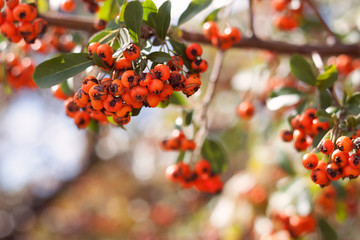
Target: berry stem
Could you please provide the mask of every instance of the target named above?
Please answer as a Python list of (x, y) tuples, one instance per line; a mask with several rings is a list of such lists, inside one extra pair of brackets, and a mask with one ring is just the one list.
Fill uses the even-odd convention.
[(197, 148), (195, 150), (192, 156), (192, 161), (193, 161), (199, 156), (200, 156), (202, 146), (206, 135), (207, 135), (208, 129), (208, 123), (207, 114), (208, 108), (214, 95), (216, 86), (218, 81), (223, 62), (224, 56), (224, 51), (220, 50), (216, 52), (216, 54), (213, 67), (205, 95), (203, 99), (202, 106), (199, 112), (199, 119), (198, 123), (199, 125), (199, 129), (195, 135), (195, 140)]
[(257, 38), (255, 31), (254, 22), (254, 15), (253, 0), (249, 0), (249, 26), (250, 34), (250, 38)]
[(311, 0), (304, 0), (304, 2), (306, 2), (310, 8), (312, 8), (314, 12), (319, 20), (321, 24), (327, 33), (330, 38), (331, 42), (335, 43), (336, 45), (340, 43), (337, 37), (332, 31), (327, 24), (324, 19), (321, 15), (316, 6)]

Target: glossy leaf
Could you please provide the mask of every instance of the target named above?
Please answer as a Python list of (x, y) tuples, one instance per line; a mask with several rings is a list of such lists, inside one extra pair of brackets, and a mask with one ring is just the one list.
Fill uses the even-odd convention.
[(159, 63), (167, 62), (167, 61), (171, 60), (171, 56), (167, 53), (163, 52), (152, 52), (151, 54), (147, 55), (147, 59), (148, 59), (154, 62)]
[(157, 13), (157, 11), (158, 11), (156, 6), (154, 2), (152, 1), (154, 0), (146, 0), (142, 3), (143, 9), (143, 21), (148, 21), (148, 17), (150, 13)]
[(155, 15), (156, 19), (155, 20), (156, 24), (155, 28), (158, 36), (159, 36), (161, 40), (164, 40), (165, 38), (170, 25), (171, 15), (171, 2), (169, 1), (165, 1), (160, 7), (157, 14)]
[(328, 88), (334, 85), (334, 84), (338, 78), (338, 73), (336, 67), (333, 65), (331, 65), (331, 66), (327, 68), (325, 72), (319, 75), (318, 75), (316, 83), (320, 91), (324, 91)]
[(126, 26), (128, 29), (131, 37), (135, 43), (138, 43), (140, 39), (141, 31), (141, 27), (143, 16), (143, 8), (142, 4), (138, 1), (132, 1), (134, 2), (129, 2), (126, 6), (124, 14), (124, 18)]
[(203, 157), (211, 163), (212, 169), (213, 172), (219, 174), (225, 171), (227, 167), (228, 163), (228, 158), (225, 150), (221, 143), (217, 139), (211, 138), (206, 138), (203, 144), (201, 151)]
[(326, 91), (321, 91), (320, 94), (320, 105), (322, 109), (325, 109), (333, 104), (332, 103), (333, 100), (330, 94)]
[(290, 63), (291, 73), (297, 78), (301, 81), (310, 85), (316, 86), (316, 78), (310, 65), (302, 56), (298, 55), (293, 55), (290, 60)]
[(102, 68), (103, 68), (107, 69), (108, 67), (103, 61), (98, 54), (94, 53), (93, 54), (93, 61), (95, 64), (96, 65)]
[(105, 1), (99, 10), (97, 14), (97, 18), (107, 21), (111, 21), (115, 16), (118, 12), (119, 10), (117, 2), (117, 0), (105, 0)]
[(103, 44), (109, 41), (115, 37), (117, 33), (113, 30), (104, 30), (95, 34), (90, 38), (89, 43), (96, 42), (100, 42), (98, 43)]
[(94, 64), (92, 60), (88, 58), (88, 53), (67, 53), (43, 62), (38, 65), (35, 70), (33, 77), (36, 84), (41, 88), (48, 88), (64, 81), (69, 78), (74, 76), (79, 73), (83, 71), (88, 67)]
[(206, 8), (211, 4), (212, 0), (195, 0), (191, 1), (187, 8), (181, 15), (178, 21), (178, 25), (180, 25), (194, 17), (197, 14)]

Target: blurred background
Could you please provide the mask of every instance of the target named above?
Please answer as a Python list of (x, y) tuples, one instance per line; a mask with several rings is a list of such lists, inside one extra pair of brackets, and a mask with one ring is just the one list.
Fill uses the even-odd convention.
[[(216, 195), (200, 193), (195, 189), (184, 189), (168, 181), (164, 174), (166, 167), (175, 163), (178, 153), (162, 151), (158, 142), (171, 136), (184, 110), (178, 106), (152, 109), (146, 108), (126, 126), (126, 130), (111, 126), (102, 126), (98, 134), (88, 130), (78, 130), (72, 118), (66, 117), (63, 101), (56, 99), (50, 89), (14, 89), (5, 84), (0, 86), (0, 239), (32, 240), (89, 239), (155, 239), (159, 240), (206, 239), (291, 239), (290, 233), (278, 231), (275, 238), (264, 238), (278, 228), (273, 216), (275, 212), (304, 216), (315, 212), (317, 220), (324, 219), (328, 220), (314, 232), (301, 239), (329, 239), (323, 233), (336, 230), (341, 239), (357, 239), (358, 231), (354, 226), (359, 223), (357, 208), (359, 200), (359, 185), (357, 180), (333, 187), (325, 192), (311, 182), (308, 172), (301, 165), (301, 155), (288, 144), (282, 142), (278, 136), (280, 130), (289, 127), (286, 119), (291, 113), (290, 102), (284, 99), (267, 101), (267, 97), (276, 87), (293, 84), (293, 79), (289, 75), (289, 56), (257, 50), (232, 49), (227, 51), (214, 98), (209, 109), (209, 134), (222, 142), (228, 158), (227, 170), (220, 176), (225, 183), (223, 191)], [(304, 8), (300, 28), (286, 33), (274, 28), (272, 21), (275, 14), (271, 8), (269, 0), (258, 0), (254, 2), (256, 32), (260, 38), (287, 41), (300, 44), (306, 43), (323, 44), (324, 38), (320, 24), (311, 9)], [(360, 3), (356, 0), (343, 1), (321, 0), (315, 2), (328, 24), (346, 44), (359, 42), (360, 14)], [(57, 51), (53, 48), (42, 54), (22, 44), (11, 45), (5, 39), (0, 44), (2, 59), (9, 61), (9, 52), (17, 52), (20, 59), (30, 56), (36, 64), (52, 57)], [(199, 110), (217, 49), (203, 44), (203, 58), (209, 62), (209, 69), (202, 77), (202, 89), (188, 100), (188, 109)], [(230, 24), (241, 29), (245, 36), (248, 32), (248, 0), (234, 1), (229, 20)], [(185, 29), (201, 32), (201, 22), (210, 12), (231, 2), (214, 0), (211, 6), (184, 25)], [(64, 13), (59, 9), (60, 1), (42, 1), (45, 10), (65, 15), (70, 14), (91, 18), (81, 1), (76, 1), (77, 7), (73, 13)], [(245, 121), (236, 116), (236, 106), (242, 101), (254, 98), (256, 113), (251, 120)], [(66, 37), (75, 42), (71, 52), (80, 52), (82, 43), (88, 38), (88, 33), (68, 30)], [(179, 17), (191, 0), (172, 1), (172, 24), (176, 24)], [(346, 78), (355, 84), (359, 79), (359, 72), (355, 71)], [(191, 126), (184, 129), (187, 136), (192, 137), (195, 130)], [(163, 1), (154, 1), (159, 8)]]

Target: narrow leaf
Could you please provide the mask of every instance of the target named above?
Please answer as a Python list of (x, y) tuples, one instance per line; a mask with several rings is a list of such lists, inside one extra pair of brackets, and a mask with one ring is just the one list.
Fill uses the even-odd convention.
[(158, 35), (162, 40), (164, 40), (166, 36), (168, 29), (170, 25), (171, 15), (171, 2), (169, 1), (165, 1), (160, 7), (157, 14), (156, 15), (156, 24), (155, 28)]
[(134, 42), (138, 43), (140, 39), (141, 31), (141, 27), (143, 16), (143, 8), (141, 3), (137, 1), (132, 1), (134, 2), (129, 2), (126, 7), (124, 14), (124, 18), (126, 26), (129, 29), (130, 35)]
[(95, 64), (96, 65), (103, 68), (107, 69), (108, 67), (103, 61), (98, 54), (94, 53), (93, 54), (93, 61)]
[(147, 55), (147, 59), (148, 59), (154, 62), (159, 63), (167, 62), (167, 61), (171, 60), (171, 56), (167, 53), (163, 52), (152, 52), (151, 54)]
[(89, 44), (93, 42), (100, 42), (98, 43), (103, 44), (109, 41), (115, 37), (116, 35), (116, 31), (110, 30), (104, 30), (95, 34), (90, 38), (89, 43)]
[(140, 112), (142, 108), (133, 108), (131, 114), (132, 117), (139, 115)]
[(204, 24), (205, 22), (212, 21), (216, 21), (218, 18), (218, 14), (221, 9), (222, 8), (217, 8), (219, 9), (216, 9), (209, 14), (204, 20), (202, 23)]
[(74, 76), (79, 73), (83, 71), (88, 67), (94, 65), (93, 61), (89, 59), (87, 53), (68, 53), (62, 55), (43, 62), (38, 65), (35, 70), (33, 77), (36, 84), (41, 88), (48, 88), (64, 81), (69, 78)]
[(225, 171), (227, 167), (228, 161), (227, 155), (225, 150), (221, 143), (216, 139), (210, 138), (206, 138), (203, 144), (201, 151), (203, 157), (211, 163), (212, 171), (217, 174), (221, 173)]
[(208, 7), (211, 4), (212, 0), (193, 0), (188, 6), (186, 10), (182, 13), (178, 21), (178, 25), (180, 25), (194, 17), (197, 14), (201, 11)]
[(309, 63), (301, 56), (299, 55), (293, 55), (290, 60), (290, 64), (291, 72), (294, 76), (303, 82), (314, 86), (316, 85), (316, 78)]

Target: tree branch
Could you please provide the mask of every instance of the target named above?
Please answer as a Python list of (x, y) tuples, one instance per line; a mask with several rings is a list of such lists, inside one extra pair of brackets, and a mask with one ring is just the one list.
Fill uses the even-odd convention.
[[(313, 52), (317, 52), (322, 56), (328, 56), (344, 54), (355, 56), (360, 56), (360, 46), (357, 44), (345, 44), (339, 43), (333, 46), (319, 45), (312, 45), (308, 44), (298, 45), (280, 41), (264, 40), (257, 38), (253, 38), (243, 37), (240, 43), (232, 46), (236, 48), (255, 49), (267, 50), (283, 54), (301, 54), (311, 56)], [(54, 15), (43, 14), (39, 16), (48, 21), (49, 25), (59, 26), (71, 29), (87, 31), (91, 34), (96, 32), (91, 21), (85, 18), (73, 17), (67, 17), (65, 20), (64, 16), (53, 14)], [(193, 41), (206, 44), (211, 44), (210, 40), (206, 39), (203, 34), (189, 31), (183, 30), (182, 39), (189, 41)]]

